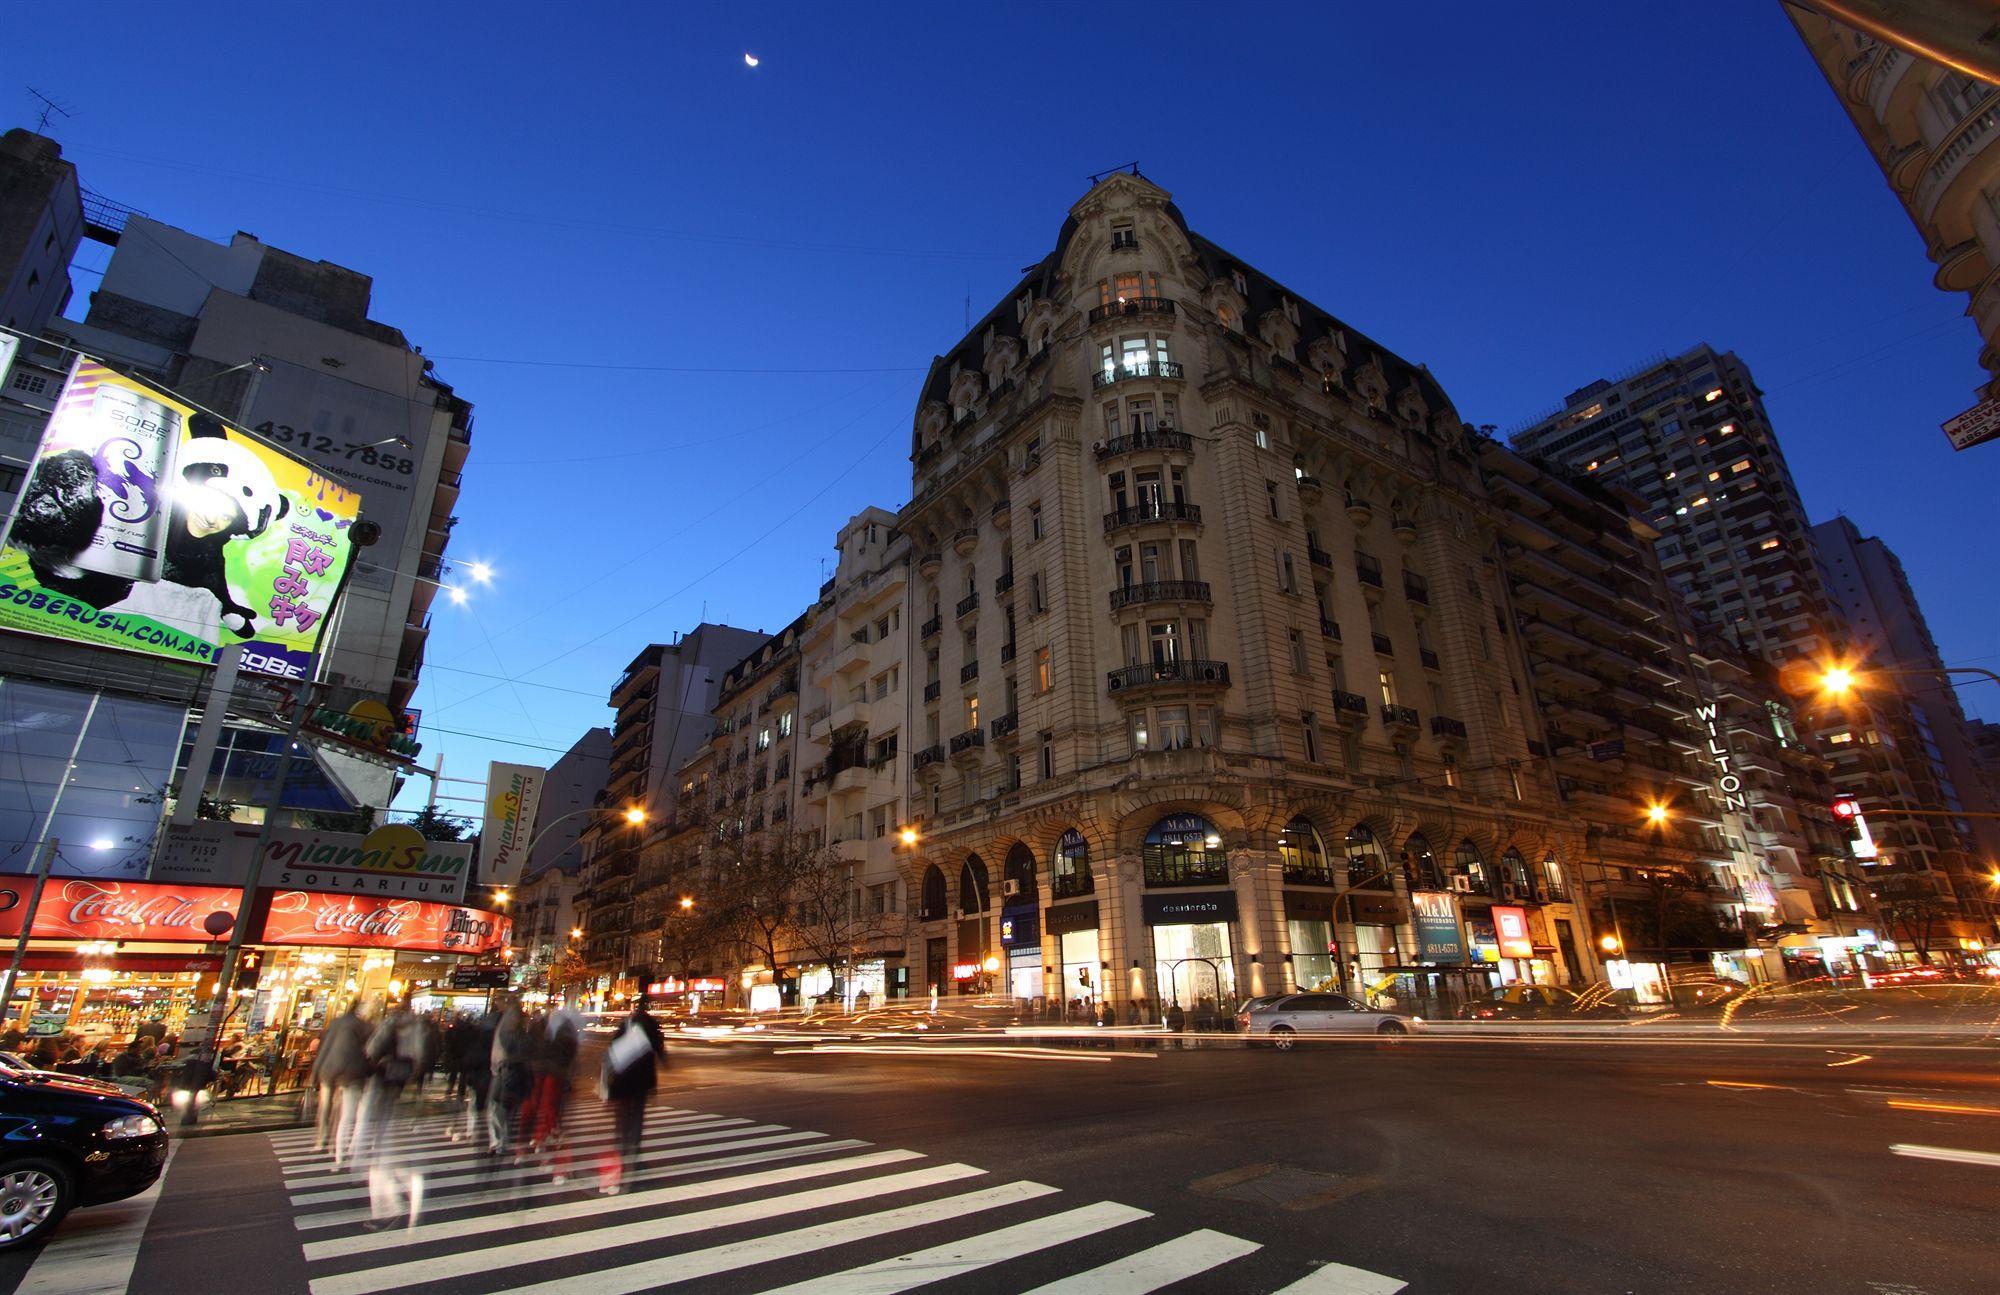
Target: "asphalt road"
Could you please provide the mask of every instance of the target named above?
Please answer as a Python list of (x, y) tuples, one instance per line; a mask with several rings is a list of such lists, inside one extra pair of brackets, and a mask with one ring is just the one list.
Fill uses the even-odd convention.
[[(1284, 1055), (1225, 1045), (1186, 1050), (968, 1053), (678, 1048), (648, 1130), (647, 1177), (614, 1198), (597, 1193), (594, 1154), (580, 1149), (567, 1182), (483, 1165), (417, 1122), (400, 1146), (430, 1186), (417, 1228), (365, 1234), (366, 1187), (285, 1135), (242, 1134), (181, 1144), (157, 1199), (77, 1213), (41, 1255), (0, 1256), (0, 1293), (171, 1295), (234, 1290), (350, 1295), (422, 1284), (431, 1292), (770, 1291), (808, 1281), (825, 1293), (1155, 1290), (1356, 1295), (1414, 1292), (1850, 1292), (1873, 1295), (1992, 1291), (2000, 1280), (2000, 1054), (1990, 1047), (1549, 1044), (1425, 1039), (1400, 1047), (1337, 1042)], [(580, 1147), (604, 1137), (602, 1112), (586, 1097), (576, 1109)]]

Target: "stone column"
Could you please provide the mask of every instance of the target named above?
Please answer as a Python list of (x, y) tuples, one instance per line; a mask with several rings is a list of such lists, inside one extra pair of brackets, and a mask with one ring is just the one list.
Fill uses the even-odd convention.
[(1239, 914), (1232, 948), (1238, 997), (1248, 998), (1283, 992), (1286, 988), (1283, 964), (1282, 896), (1275, 881), (1276, 871), (1267, 855), (1245, 849), (1229, 850), (1229, 872)]
[(1142, 872), (1138, 854), (1123, 854), (1098, 865), (1096, 894), (1100, 905), (1099, 924), (1100, 960), (1110, 966), (1102, 974), (1105, 997), (1112, 1003), (1122, 1024), (1134, 1000), (1145, 997), (1157, 1010), (1158, 997), (1148, 928), (1144, 925), (1141, 902)]

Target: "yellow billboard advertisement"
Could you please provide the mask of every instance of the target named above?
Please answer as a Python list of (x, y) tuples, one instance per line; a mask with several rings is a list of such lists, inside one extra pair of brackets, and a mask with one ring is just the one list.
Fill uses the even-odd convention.
[(361, 512), (360, 494), (316, 468), (149, 384), (83, 356), (76, 362), (48, 424), (0, 554), (0, 627), (199, 664), (210, 664), (224, 645), (240, 642), (246, 671), (301, 679), (353, 553), (350, 530)]

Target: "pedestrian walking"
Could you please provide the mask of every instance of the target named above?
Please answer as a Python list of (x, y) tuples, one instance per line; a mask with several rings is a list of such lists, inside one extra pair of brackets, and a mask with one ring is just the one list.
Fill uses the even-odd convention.
[(342, 1166), (353, 1139), (364, 1082), (370, 1073), (366, 1052), (370, 1039), (370, 1025), (360, 1014), (358, 1000), (328, 1022), (322, 1034), (310, 1075), (310, 1083), (318, 1092), (314, 1149), (323, 1152), (331, 1147), (336, 1167)]
[(371, 1070), (353, 1152), (354, 1164), (367, 1166), (371, 1210), (366, 1229), (380, 1231), (407, 1217), (408, 1226), (414, 1226), (422, 1206), (423, 1179), (403, 1163), (393, 1134), (404, 1089), (415, 1078), (424, 1049), (422, 1024), (403, 1002), (392, 1003), (368, 1041), (366, 1052)]
[(529, 1049), (530, 1041), (525, 1020), (518, 1004), (510, 1000), (496, 1022), (490, 1053), (491, 1087), (487, 1106), (489, 1150), (498, 1155), (512, 1153), (519, 1113), (529, 1094), (532, 1078)]
[(647, 1103), (658, 1084), (657, 1067), (667, 1057), (664, 1039), (656, 1020), (648, 1013), (642, 999), (607, 1048), (600, 1080), (600, 1090), (613, 1109), (615, 1159), (608, 1168), (602, 1190), (607, 1196), (621, 1193), (626, 1177), (637, 1172)]
[(569, 1158), (563, 1135), (563, 1124), (573, 1086), (574, 1072), (580, 1041), (580, 1018), (568, 1008), (558, 1008), (547, 1015), (533, 1063), (534, 1091), (526, 1124), (530, 1153), (555, 1155), (553, 1178), (559, 1183), (568, 1176)]
[(451, 1052), (451, 1062), (465, 1100), (465, 1118), (462, 1129), (455, 1129), (448, 1135), (452, 1141), (489, 1141), (489, 1098), (492, 1080), (492, 1060), (495, 1021), (491, 1015), (461, 1018), (451, 1032), (448, 1042)]

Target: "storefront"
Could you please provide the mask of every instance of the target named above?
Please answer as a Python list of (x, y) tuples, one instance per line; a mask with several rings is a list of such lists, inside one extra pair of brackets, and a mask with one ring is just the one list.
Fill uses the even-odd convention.
[(1040, 910), (1035, 904), (1004, 907), (1000, 919), (1000, 941), (1005, 957), (1008, 992), (1022, 1009), (1035, 1009), (1041, 1005), (1045, 997), (1044, 972), (1041, 944)]
[[(0, 1029), (13, 1028), (87, 1050), (100, 1044), (112, 1051), (125, 1047), (140, 1025), (156, 1023), (174, 1039), (203, 1031), (241, 892), (233, 888), (58, 877), (48, 882), (35, 914), (21, 981), (12, 990)], [(223, 1026), (224, 1041), (240, 1038), (252, 1057), (259, 1087), (284, 1086), (298, 1079), (310, 1043), (325, 1020), (350, 1002), (425, 994), (430, 1008), (446, 1008), (454, 970), (468, 961), (503, 968), (510, 925), (504, 916), (482, 910), (417, 901), (286, 891), (264, 896), (256, 907)], [(0, 939), (18, 939), (33, 879), (0, 875)]]
[(1237, 918), (1237, 903), (1233, 890), (1148, 893), (1142, 899), (1143, 918), (1151, 933), (1160, 1005), (1162, 1009), (1176, 1005), (1188, 1010), (1206, 1006), (1233, 1011), (1238, 997), (1230, 927)]
[(1286, 889), (1283, 893), (1292, 987), (1299, 990), (1340, 990), (1333, 922), (1334, 892)]
[(1046, 911), (1046, 926), (1054, 940), (1060, 997), (1067, 1008), (1078, 1010), (1097, 1007), (1103, 996), (1103, 972), (1099, 934), (1099, 906), (1095, 899), (1058, 903)]

